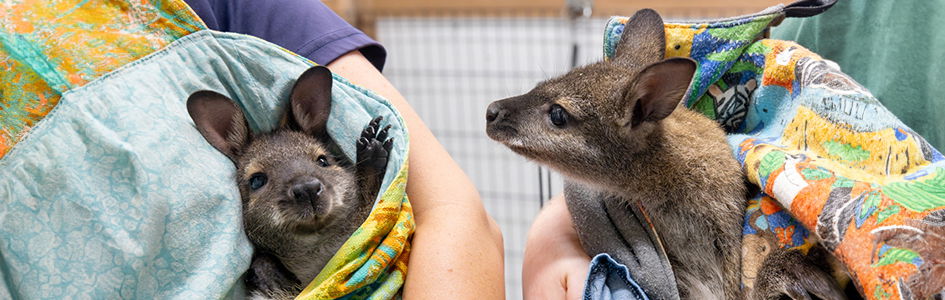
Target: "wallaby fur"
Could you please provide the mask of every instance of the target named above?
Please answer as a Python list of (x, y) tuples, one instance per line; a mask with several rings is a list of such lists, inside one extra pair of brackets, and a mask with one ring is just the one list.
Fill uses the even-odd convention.
[[(795, 299), (843, 299), (847, 298), (846, 293), (841, 289), (836, 280), (843, 274), (831, 274), (831, 272), (840, 268), (839, 264), (823, 247), (813, 246), (806, 254), (798, 250), (775, 248), (765, 258), (749, 295), (751, 299), (781, 299), (785, 296)], [(852, 294), (856, 298), (860, 297), (856, 294)]]
[(271, 133), (251, 134), (241, 109), (227, 97), (211, 91), (199, 91), (188, 97), (187, 108), (198, 130), (211, 145), (231, 159), (236, 164), (236, 179), (242, 200), (244, 230), (256, 249), (253, 260), (246, 278), (249, 295), (255, 299), (292, 299), (315, 277), (356, 228), (362, 224), (369, 213), (379, 189), (393, 141), (387, 138), (389, 126), (379, 131), (380, 118), (374, 119), (364, 130), (357, 143), (357, 164), (353, 163), (337, 151), (337, 147), (328, 134), (326, 126), (331, 103), (332, 75), (327, 68), (316, 66), (303, 73), (293, 87), (288, 107), (279, 128)]
[[(735, 160), (719, 125), (700, 114), (678, 106), (688, 88), (696, 68), (695, 61), (683, 58), (664, 59), (665, 41), (662, 19), (653, 10), (641, 10), (627, 23), (613, 59), (577, 68), (560, 77), (544, 81), (527, 94), (491, 103), (487, 115), (487, 135), (518, 153), (555, 169), (579, 184), (611, 194), (624, 200), (624, 206), (640, 205), (652, 222), (662, 241), (673, 269), (681, 299), (739, 299), (741, 222), (746, 194), (741, 167)], [(566, 125), (555, 125), (554, 115), (559, 107), (565, 111)], [(598, 228), (577, 228), (583, 237), (594, 236)], [(614, 241), (613, 249), (626, 246)]]

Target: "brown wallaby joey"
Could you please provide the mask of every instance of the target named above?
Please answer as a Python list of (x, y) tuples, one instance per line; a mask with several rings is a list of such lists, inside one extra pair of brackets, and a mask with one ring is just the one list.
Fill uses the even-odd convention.
[(269, 133), (252, 133), (240, 108), (226, 96), (210, 91), (200, 91), (192, 94), (187, 101), (187, 108), (199, 131), (210, 144), (236, 164), (236, 179), (242, 199), (244, 230), (256, 249), (246, 280), (250, 296), (259, 299), (290, 299), (295, 297), (320, 271), (339, 248), (366, 219), (380, 187), (393, 141), (387, 137), (390, 126), (380, 129), (381, 116), (367, 124), (356, 144), (357, 160), (354, 164), (341, 153), (329, 135), (326, 127), (331, 105), (332, 74), (326, 67), (316, 66), (305, 71), (297, 80), (291, 92), (290, 101), (279, 128)]
[[(487, 134), (519, 154), (555, 169), (565, 176), (565, 197), (583, 248), (590, 255), (608, 253), (629, 268), (632, 276), (652, 299), (738, 299), (743, 297), (740, 289), (742, 224), (747, 192), (741, 167), (734, 157), (723, 132), (717, 123), (696, 112), (679, 107), (696, 69), (696, 63), (688, 58), (664, 58), (666, 41), (663, 20), (655, 11), (647, 9), (638, 12), (627, 22), (613, 59), (573, 69), (564, 75), (540, 83), (526, 94), (493, 102), (487, 109)], [(759, 273), (760, 290), (753, 294), (760, 298), (790, 296), (803, 299), (808, 293), (830, 299), (837, 295), (835, 287), (825, 287), (832, 279), (801, 257), (776, 249), (776, 259), (766, 260)], [(807, 270), (821, 273), (803, 279), (814, 283), (796, 281)]]
[[(664, 58), (665, 44), (663, 21), (654, 10), (641, 10), (627, 23), (613, 59), (576, 68), (562, 76), (539, 83), (534, 89), (523, 95), (493, 102), (487, 110), (487, 133), (493, 139), (504, 144), (515, 152), (560, 171), (569, 181), (614, 197), (622, 202), (618, 208), (629, 210), (631, 206), (639, 206), (652, 223), (664, 247), (675, 277), (679, 297), (687, 299), (740, 299), (740, 263), (741, 227), (746, 191), (741, 167), (735, 159), (718, 124), (696, 112), (678, 107), (694, 75), (697, 63), (687, 58)], [(577, 219), (582, 217), (574, 205), (587, 205), (569, 199), (568, 204), (585, 250), (591, 255), (601, 252), (614, 252), (625, 245), (616, 241), (611, 247), (607, 238), (596, 237), (599, 228), (582, 228)], [(632, 259), (618, 256), (618, 261)]]

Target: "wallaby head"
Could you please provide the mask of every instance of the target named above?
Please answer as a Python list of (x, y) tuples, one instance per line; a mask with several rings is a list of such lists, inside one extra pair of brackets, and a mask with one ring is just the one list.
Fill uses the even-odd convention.
[(351, 214), (355, 208), (354, 196), (357, 186), (352, 163), (341, 155), (333, 155), (335, 145), (328, 134), (326, 126), (331, 104), (332, 75), (327, 68), (318, 66), (309, 69), (300, 76), (292, 89), (289, 106), (278, 129), (270, 133), (254, 134), (248, 128), (243, 112), (227, 97), (211, 91), (202, 91), (192, 94), (187, 101), (187, 108), (199, 131), (211, 145), (231, 159), (237, 167), (237, 181), (241, 195), (246, 233), (257, 246), (282, 255), (279, 247), (290, 247), (284, 242), (314, 234)]
[(378, 116), (368, 123), (354, 141), (356, 152), (355, 163), (347, 158), (328, 134), (327, 126), (332, 100), (332, 74), (326, 67), (315, 66), (302, 73), (291, 90), (289, 102), (278, 128), (268, 133), (254, 133), (249, 130), (242, 110), (227, 97), (211, 91), (198, 91), (187, 99), (187, 108), (198, 130), (210, 144), (236, 164), (236, 179), (242, 198), (244, 230), (256, 249), (252, 262), (245, 278), (249, 295), (255, 299), (288, 299), (298, 294), (307, 283), (314, 279), (352, 233), (365, 221), (378, 194), (393, 147), (394, 137), (388, 137), (392, 124), (382, 127), (383, 116)]
[(662, 19), (655, 11), (647, 9), (636, 13), (627, 23), (613, 59), (577, 68), (562, 76), (539, 83), (534, 89), (523, 95), (493, 102), (487, 109), (487, 134), (493, 139), (504, 144), (519, 154), (552, 167), (572, 177), (583, 179), (595, 178), (620, 165), (635, 153), (650, 151), (660, 136), (660, 121), (668, 117), (676, 108), (686, 92), (696, 67), (695, 62), (687, 58), (663, 59), (665, 52), (665, 39)]

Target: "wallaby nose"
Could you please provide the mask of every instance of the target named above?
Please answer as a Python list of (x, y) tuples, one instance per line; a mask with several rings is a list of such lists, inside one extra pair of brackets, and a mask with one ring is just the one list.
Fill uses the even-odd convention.
[(316, 179), (311, 180), (306, 182), (300, 183), (293, 185), (290, 189), (290, 195), (293, 199), (297, 201), (304, 202), (311, 201), (317, 199), (320, 194), (322, 190), (322, 185), (320, 181)]
[(490, 123), (504, 116), (505, 112), (506, 111), (500, 107), (502, 106), (498, 104), (498, 101), (497, 101), (490, 104), (487, 109), (486, 117), (487, 123)]

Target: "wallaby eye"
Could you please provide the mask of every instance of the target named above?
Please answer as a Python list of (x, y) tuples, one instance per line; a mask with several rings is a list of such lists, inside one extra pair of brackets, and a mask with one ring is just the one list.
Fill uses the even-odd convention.
[(326, 156), (325, 155), (321, 155), (317, 158), (317, 162), (319, 166), (324, 167), (328, 167), (330, 164)]
[(266, 184), (268, 180), (266, 174), (259, 172), (252, 174), (249, 180), (249, 183), (250, 189), (254, 191), (257, 190)]
[(564, 127), (567, 123), (568, 119), (568, 115), (564, 108), (557, 104), (555, 104), (550, 107), (549, 114), (550, 121), (557, 127)]

